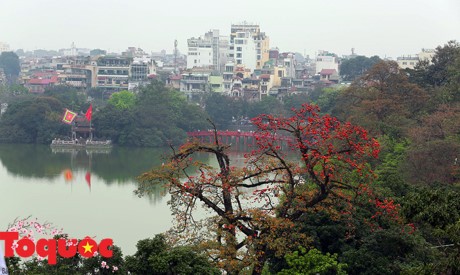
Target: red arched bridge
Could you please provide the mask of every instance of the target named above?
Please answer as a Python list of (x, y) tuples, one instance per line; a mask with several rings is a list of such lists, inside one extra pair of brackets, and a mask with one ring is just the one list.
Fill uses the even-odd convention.
[[(240, 131), (230, 131), (227, 130), (223, 131), (217, 131), (217, 137), (220, 143), (229, 144), (234, 143), (237, 145), (241, 143), (245, 144), (256, 144), (256, 137), (261, 135), (253, 131), (246, 132)], [(201, 131), (187, 132), (188, 138), (195, 138), (199, 139), (204, 142), (208, 141), (211, 143), (215, 142), (215, 138), (216, 136), (214, 130), (209, 130), (207, 131)], [(284, 136), (279, 136), (276, 140), (285, 141), (292, 140), (292, 138)]]

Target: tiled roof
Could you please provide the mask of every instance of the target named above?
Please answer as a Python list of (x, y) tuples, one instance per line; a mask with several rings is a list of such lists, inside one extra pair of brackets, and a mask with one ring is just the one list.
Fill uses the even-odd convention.
[(322, 69), (320, 73), (322, 75), (331, 75), (337, 72), (336, 71), (335, 69)]

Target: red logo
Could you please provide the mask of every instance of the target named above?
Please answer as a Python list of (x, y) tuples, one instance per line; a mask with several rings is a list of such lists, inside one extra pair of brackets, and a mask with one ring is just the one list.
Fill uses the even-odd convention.
[(36, 243), (30, 239), (26, 237), (19, 239), (19, 232), (0, 232), (0, 240), (5, 240), (5, 257), (12, 257), (16, 255), (25, 258), (33, 256), (36, 252), (41, 257), (47, 259), (49, 264), (54, 265), (56, 262), (57, 254), (64, 258), (70, 258), (76, 255), (77, 251), (82, 256), (86, 258), (93, 257), (95, 252), (98, 252), (102, 257), (109, 258), (113, 257), (113, 251), (109, 249), (113, 244), (113, 239), (103, 239), (98, 243), (90, 237), (87, 237), (79, 241), (76, 239), (39, 239)]

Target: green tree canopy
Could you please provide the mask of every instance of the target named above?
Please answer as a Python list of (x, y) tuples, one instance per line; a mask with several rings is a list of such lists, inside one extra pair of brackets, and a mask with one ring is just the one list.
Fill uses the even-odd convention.
[(0, 66), (4, 71), (6, 75), (10, 80), (14, 80), (15, 78), (19, 76), (20, 69), (20, 65), (19, 58), (14, 52), (2, 52), (0, 55)]
[(374, 56), (369, 58), (364, 56), (359, 56), (349, 59), (343, 60), (340, 65), (339, 71), (342, 78), (347, 81), (352, 81), (364, 74), (377, 63), (381, 61), (381, 60), (378, 56)]
[[(206, 115), (199, 106), (188, 103), (182, 93), (166, 88), (162, 82), (154, 81), (148, 85), (141, 88), (136, 95), (126, 92), (116, 95), (110, 104), (99, 110), (94, 116), (94, 124), (97, 130), (96, 136), (111, 139), (120, 145), (131, 146), (137, 146), (158, 147), (165, 146), (171, 143), (176, 144), (182, 142), (186, 137), (186, 131), (190, 131), (203, 128)], [(120, 106), (129, 106), (133, 103), (132, 107), (126, 108)]]
[(11, 103), (0, 121), (0, 142), (13, 143), (50, 143), (52, 139), (58, 136), (62, 136), (67, 134), (68, 128), (61, 121), (64, 107), (62, 103), (56, 98), (44, 96), (35, 96), (33, 97), (24, 97)]
[(136, 101), (136, 97), (135, 96), (132, 92), (128, 91), (121, 91), (119, 92), (113, 93), (107, 103), (114, 106), (118, 109), (132, 109), (135, 105)]
[(126, 269), (133, 274), (139, 275), (148, 274), (166, 275), (173, 274), (196, 275), (194, 274), (213, 275), (221, 274), (219, 270), (210, 264), (206, 257), (203, 256), (194, 251), (191, 247), (170, 247), (166, 242), (164, 235), (156, 235), (154, 238), (141, 240), (137, 243), (137, 252), (132, 256), (126, 256)]

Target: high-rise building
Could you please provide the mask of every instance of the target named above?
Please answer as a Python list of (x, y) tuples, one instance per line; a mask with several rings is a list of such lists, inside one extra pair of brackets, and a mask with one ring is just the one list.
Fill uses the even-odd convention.
[(198, 38), (191, 38), (187, 40), (188, 44), (187, 63), (187, 70), (196, 67), (204, 67), (211, 68), (216, 71), (222, 72), (222, 71), (227, 60), (228, 42), (228, 38), (220, 35), (219, 30), (211, 30), (204, 35)]
[[(260, 31), (260, 26), (257, 24), (250, 24), (246, 22), (238, 24), (231, 24), (230, 47), (230, 53), (229, 57), (236, 61), (234, 62), (238, 65), (238, 60), (249, 62), (249, 64), (242, 63), (245, 67), (252, 70), (256, 69), (260, 69), (265, 65), (263, 64), (269, 60), (269, 37), (265, 33)], [(243, 43), (248, 43), (248, 46), (241, 46), (241, 44), (237, 45), (237, 44), (242, 42)], [(238, 49), (242, 49), (244, 48), (247, 50), (244, 52), (238, 51)], [(248, 39), (249, 37), (253, 41), (245, 40), (241, 41), (241, 39)], [(254, 44), (254, 52), (252, 52), (252, 44)], [(241, 53), (241, 57), (238, 57), (238, 53)], [(251, 64), (255, 64), (254, 66)]]

